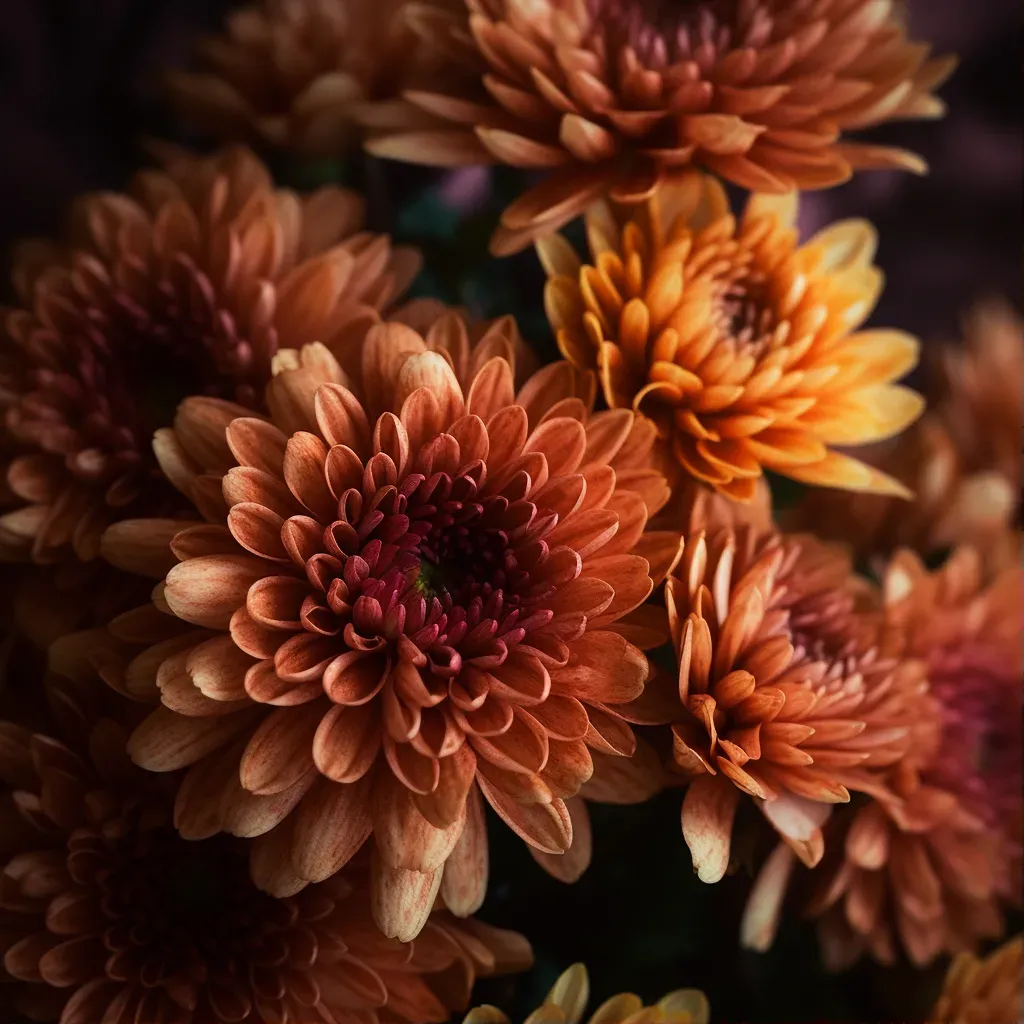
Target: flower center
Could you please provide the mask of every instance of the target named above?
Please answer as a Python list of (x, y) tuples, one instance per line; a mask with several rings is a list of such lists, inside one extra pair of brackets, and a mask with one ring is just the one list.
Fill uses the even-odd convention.
[[(155, 283), (150, 294), (139, 300), (110, 283), (108, 293), (93, 303), (79, 297), (78, 322), (63, 336), (64, 352), (58, 354), (59, 369), (48, 366), (34, 370), (34, 390), (24, 398), (18, 410), (17, 431), (45, 447), (66, 456), (67, 468), (82, 482), (110, 484), (130, 476), (138, 488), (152, 467), (151, 443), (154, 430), (172, 423), (177, 404), (188, 395), (211, 395), (256, 405), (258, 377), (252, 344), (237, 337), (231, 315), (217, 308), (211, 285), (196, 267), (182, 263), (171, 266), (167, 277)], [(120, 490), (109, 498), (113, 504), (123, 504), (125, 496)]]
[(253, 950), (255, 943), (288, 919), (288, 908), (276, 908), (274, 900), (251, 885), (244, 849), (232, 837), (218, 836), (197, 843), (181, 839), (171, 827), (133, 829), (129, 820), (127, 833), (110, 843), (106, 869), (99, 877), (104, 909), (111, 924), (105, 941), (114, 953), (124, 953), (139, 970), (161, 969), (165, 978), (190, 962), (199, 961), (208, 969), (236, 969), (236, 958)]
[(713, 292), (712, 318), (721, 336), (733, 339), (740, 351), (759, 357), (767, 350), (776, 322), (776, 317), (767, 294), (767, 278), (762, 272), (750, 269), (741, 277), (720, 282)]
[(593, 24), (620, 42), (630, 46), (647, 66), (660, 67), (671, 61), (695, 59), (702, 71), (708, 71), (720, 55), (737, 46), (762, 46), (771, 35), (772, 20), (765, 4), (740, 0), (590, 0)]
[(306, 573), (323, 596), (308, 598), (301, 617), (307, 629), (327, 636), (343, 633), (347, 646), (370, 651), (403, 637), (428, 656), (434, 675), (455, 677), (466, 658), (504, 660), (509, 648), (521, 642), (530, 629), (546, 625), (554, 615), (546, 606), (556, 587), (551, 582), (538, 580), (531, 569), (548, 551), (542, 539), (558, 518), (525, 500), (511, 502), (504, 496), (479, 497), (476, 480), (468, 473), (453, 478), (443, 472), (428, 478), (412, 473), (400, 487), (384, 488), (352, 522), (334, 522), (324, 532), (327, 551), (312, 557)]

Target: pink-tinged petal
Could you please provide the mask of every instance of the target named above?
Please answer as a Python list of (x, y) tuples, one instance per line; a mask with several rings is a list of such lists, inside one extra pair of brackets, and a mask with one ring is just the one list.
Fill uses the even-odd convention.
[(374, 856), (371, 862), (371, 903), (374, 920), (385, 936), (405, 942), (411, 941), (421, 932), (429, 917), (442, 881), (442, 868), (426, 873), (400, 868), (388, 867), (379, 856)]
[(824, 852), (824, 844), (821, 828), (831, 813), (831, 805), (817, 802), (784, 791), (775, 799), (765, 801), (760, 804), (761, 811), (807, 867), (812, 868), (818, 864)]
[(693, 781), (688, 788), (682, 806), (682, 831), (699, 878), (706, 883), (718, 882), (724, 875), (729, 863), (732, 825), (740, 794), (731, 783), (721, 778), (703, 776)]
[(572, 824), (567, 808), (562, 800), (554, 800), (550, 803), (521, 804), (478, 775), (478, 785), (488, 803), (513, 831), (531, 845), (542, 851), (552, 854), (563, 854), (572, 843)]
[(363, 777), (373, 765), (381, 748), (381, 727), (379, 711), (375, 704), (365, 704), (351, 707), (336, 705), (330, 708), (320, 721), (313, 739), (312, 755), (317, 768), (326, 777), (338, 783), (352, 783)]
[(417, 808), (413, 794), (389, 773), (381, 771), (375, 780), (373, 801), (374, 833), (377, 849), (384, 864), (394, 868), (404, 868), (419, 872), (432, 872), (441, 867), (458, 841), (465, 823), (465, 813), (459, 814), (448, 828), (440, 829), (431, 824)]
[(290, 864), (298, 875), (313, 882), (323, 881), (341, 869), (362, 846), (373, 829), (371, 808), (372, 774), (350, 784), (339, 784), (322, 777), (306, 795), (292, 816), (294, 822)]
[(571, 819), (573, 836), (571, 845), (565, 853), (557, 855), (544, 852), (530, 845), (529, 851), (534, 860), (555, 878), (568, 884), (576, 882), (583, 874), (589, 866), (592, 854), (592, 837), (589, 816), (584, 800), (578, 796), (565, 801)]
[(462, 834), (445, 863), (440, 891), (441, 896), (449, 910), (458, 917), (466, 917), (476, 912), (483, 903), (486, 893), (488, 877), (488, 853), (486, 827), (482, 797), (478, 788), (474, 786), (470, 789), (466, 802), (466, 820)]
[(172, 612), (180, 618), (198, 625), (225, 630), (229, 627), (232, 614), (241, 606), (245, 605), (248, 588), (267, 574), (267, 563), (249, 555), (213, 555), (188, 560), (173, 567), (167, 575), (164, 597)]
[(439, 774), (437, 786), (430, 793), (414, 795), (414, 802), (426, 819), (437, 828), (447, 828), (461, 815), (476, 774), (476, 757), (468, 744), (462, 744), (453, 754), (439, 758)]
[(239, 766), (240, 780), (244, 788), (259, 795), (273, 795), (293, 785), (313, 767), (312, 748), (314, 736), (325, 710), (320, 702), (314, 702), (298, 707), (284, 707), (276, 709), (267, 716), (249, 740)]
[(588, 630), (584, 637), (570, 644), (570, 660), (568, 665), (551, 673), (553, 692), (587, 702), (618, 704), (633, 700), (641, 694), (648, 674), (647, 658), (620, 634), (604, 630)]
[(764, 953), (772, 946), (776, 934), (783, 902), (796, 860), (790, 848), (781, 842), (772, 852), (761, 869), (749, 894), (742, 918), (740, 940), (742, 947)]
[(659, 756), (649, 744), (638, 738), (635, 753), (630, 757), (623, 757), (592, 751), (593, 773), (581, 790), (581, 795), (593, 802), (629, 805), (645, 802), (665, 787), (667, 777)]
[(128, 751), (134, 762), (150, 771), (170, 771), (192, 764), (256, 725), (261, 715), (259, 711), (244, 711), (225, 716), (190, 718), (161, 707), (154, 710), (135, 730), (128, 742)]

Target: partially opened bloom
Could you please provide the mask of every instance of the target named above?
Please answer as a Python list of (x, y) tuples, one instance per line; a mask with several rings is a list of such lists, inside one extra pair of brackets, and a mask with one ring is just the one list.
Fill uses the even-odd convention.
[(1001, 1021), (1010, 1024), (1024, 1018), (1024, 937), (1018, 936), (983, 958), (979, 958), (969, 953), (961, 953), (954, 960), (947, 973), (942, 993), (929, 1016), (929, 1024), (994, 1024)]
[(481, 795), (520, 836), (542, 851), (562, 854), (573, 840), (568, 800), (592, 773), (591, 749), (622, 756), (634, 752), (634, 736), (615, 708), (640, 695), (649, 669), (624, 617), (643, 602), (676, 557), (678, 535), (645, 532), (646, 519), (668, 499), (664, 477), (648, 467), (653, 438), (649, 424), (625, 410), (593, 414), (594, 381), (563, 363), (546, 367), (515, 390), (512, 342), (501, 321), (471, 349), (451, 318), (448, 329), (421, 335), (398, 323), (376, 326), (366, 335), (357, 377), (347, 375), (321, 345), (283, 356), (268, 390), (269, 421), (213, 399), (189, 399), (155, 444), (164, 470), (201, 508), (208, 525), (146, 519), (116, 525), (103, 541), (112, 562), (163, 576), (154, 611), (111, 626), (127, 638), (154, 627), (161, 642), (142, 652), (124, 672), (124, 687), (164, 702), (131, 737), (136, 762), (157, 772), (193, 765), (178, 795), (177, 824), (186, 835), (224, 830), (258, 836), (253, 869), (261, 885), (281, 894), (333, 875), (373, 833), (376, 845), (374, 902), (376, 917), (388, 934), (411, 937), (419, 930), (438, 892), (457, 914), (479, 907), (487, 879)]
[[(841, 813), (826, 827), (826, 859), (810, 879), (813, 892), (806, 911), (817, 918), (825, 960), (833, 969), (847, 966), (865, 952), (884, 962), (893, 962), (901, 945), (913, 963), (923, 966), (942, 953), (974, 950), (982, 939), (998, 938), (1003, 928), (1001, 908), (1006, 902), (1019, 902), (1021, 843), (1021, 669), (1020, 664), (1021, 574), (1015, 566), (986, 581), (975, 555), (966, 549), (956, 553), (942, 569), (931, 574), (908, 552), (896, 556), (886, 573), (882, 648), (896, 658), (918, 658), (926, 664), (932, 690), (909, 720), (913, 727), (910, 745), (867, 802)], [(792, 862), (787, 851), (776, 851), (766, 868), (748, 914), (748, 944), (763, 947), (769, 944)]]
[[(606, 1001), (587, 1020), (587, 1024), (707, 1024), (710, 1018), (709, 1004), (702, 991), (695, 989), (680, 989), (668, 994), (654, 1006), (646, 1006), (638, 996), (630, 993), (622, 993)], [(590, 991), (589, 979), (584, 964), (575, 964), (560, 976), (540, 1007), (528, 1018), (525, 1024), (583, 1024)], [(484, 1005), (473, 1009), (463, 1020), (463, 1024), (511, 1024), (509, 1018), (496, 1007)]]
[(873, 495), (852, 498), (829, 492), (813, 492), (790, 514), (788, 522), (849, 543), (861, 557), (887, 557), (902, 546), (926, 555), (956, 545), (971, 545), (997, 561), (1009, 554), (1001, 548), (1018, 513), (1021, 487), (1020, 442), (1024, 412), (1024, 324), (1008, 304), (992, 301), (977, 306), (966, 320), (963, 345), (941, 347), (925, 389), (930, 398), (930, 409), (910, 430), (884, 444), (864, 452), (864, 458), (908, 486), (916, 494), (914, 503)]
[(412, 944), (384, 938), (373, 924), (364, 872), (353, 870), (281, 901), (259, 891), (248, 878), (245, 842), (222, 836), (194, 843), (181, 839), (172, 826), (173, 785), (132, 765), (125, 752), (124, 713), (97, 711), (74, 689), (57, 680), (60, 711), (77, 725), (68, 744), (12, 721), (0, 722), (0, 811), (4, 825), (0, 847), (3, 887), (0, 921), (4, 1007), (20, 1019), (71, 1024), (270, 1022), (304, 1024), (314, 1019), (342, 1024), (418, 1024), (447, 1021), (452, 1010), (465, 1007), (476, 976), (529, 966), (531, 950), (523, 937), (439, 911)]
[(924, 404), (917, 393), (893, 383), (917, 363), (918, 342), (900, 331), (858, 329), (872, 311), (882, 286), (882, 274), (872, 265), (877, 236), (864, 221), (839, 221), (800, 245), (795, 225), (797, 196), (753, 196), (737, 222), (722, 186), (710, 177), (692, 173), (662, 189), (630, 216), (602, 201), (586, 213), (591, 262), (584, 264), (566, 241), (555, 235), (537, 245), (549, 277), (544, 301), (562, 353), (575, 366), (597, 370), (608, 406), (634, 409), (653, 419), (666, 454), (684, 473), (736, 500), (751, 501), (765, 468), (809, 484), (908, 496), (896, 480), (829, 446), (863, 444), (899, 433), (920, 414)]
[(225, 34), (204, 39), (200, 46), (203, 71), (174, 73), (169, 79), (173, 97), (188, 118), (217, 137), (279, 147), (310, 155), (339, 154), (358, 145), (367, 127), (388, 114), (404, 89), (437, 82), (444, 70), (443, 55), (425, 44), (406, 17), (408, 0), (261, 0), (228, 14)]
[(211, 395), (258, 407), (276, 350), (314, 340), (335, 344), (356, 321), (362, 325), (402, 292), (419, 265), (415, 252), (391, 249), (387, 238), (361, 231), (363, 200), (355, 193), (330, 186), (304, 197), (274, 188), (266, 168), (246, 150), (230, 149), (210, 158), (172, 155), (163, 169), (139, 173), (129, 194), (103, 193), (83, 199), (65, 247), (28, 246), (14, 270), (21, 306), (5, 312), (0, 360), (0, 412), (15, 449), (3, 471), (19, 506), (0, 517), (0, 558), (49, 562), (96, 559), (103, 528), (122, 517), (180, 509), (181, 501), (162, 483), (151, 449), (153, 431), (169, 424), (178, 401), (189, 395)]
[(719, 881), (730, 863), (730, 836), (737, 805), (743, 796), (751, 797), (784, 840), (809, 867), (821, 860), (824, 844), (820, 828), (834, 804), (849, 802), (851, 790), (874, 791), (879, 770), (895, 763), (905, 751), (910, 735), (909, 710), (927, 686), (919, 663), (883, 657), (862, 619), (860, 588), (845, 557), (811, 537), (759, 534), (750, 528), (689, 536), (681, 564), (666, 585), (666, 599), (679, 665), (677, 710), (673, 725), (675, 766), (692, 779), (682, 804), (682, 829), (699, 875), (706, 882)]
[(491, 248), (498, 254), (516, 250), (570, 221), (603, 193), (623, 202), (640, 202), (695, 163), (747, 189), (771, 192), (827, 187), (844, 182), (858, 168), (900, 168), (923, 173), (923, 160), (902, 150), (850, 141), (846, 133), (898, 118), (939, 116), (945, 108), (931, 93), (950, 74), (954, 59), (928, 59), (929, 47), (909, 41), (893, 0), (828, 0), (810, 5), (773, 0), (703, 0), (674, 5), (652, 0), (543, 0), (527, 5), (511, 0), (465, 0), (469, 18), (434, 12), (422, 24), (434, 47), (465, 68), (466, 80), (448, 96), (443, 88), (405, 93), (420, 115), (401, 132), (371, 143), (372, 152), (398, 159), (445, 166), (495, 162), (542, 171), (546, 177), (506, 209)]

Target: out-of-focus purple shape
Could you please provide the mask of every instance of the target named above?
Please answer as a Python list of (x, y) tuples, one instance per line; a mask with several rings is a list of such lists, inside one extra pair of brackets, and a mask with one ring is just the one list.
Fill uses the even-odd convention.
[(447, 206), (464, 215), (476, 213), (485, 206), (490, 196), (492, 188), (491, 170), (488, 166), (459, 168), (446, 174), (437, 189), (438, 198)]

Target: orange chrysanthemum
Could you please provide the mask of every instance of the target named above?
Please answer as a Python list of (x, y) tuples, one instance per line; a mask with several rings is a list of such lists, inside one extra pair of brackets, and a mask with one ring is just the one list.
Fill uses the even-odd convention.
[(563, 238), (554, 235), (537, 245), (549, 277), (544, 301), (562, 353), (575, 366), (597, 369), (607, 403), (614, 408), (633, 408), (653, 419), (667, 454), (684, 472), (736, 500), (751, 501), (764, 468), (807, 483), (908, 496), (905, 488), (890, 477), (826, 446), (862, 444), (900, 432), (922, 412), (921, 397), (893, 382), (916, 364), (919, 344), (913, 337), (891, 330), (857, 331), (876, 303), (883, 279), (872, 263), (876, 242), (874, 230), (864, 221), (837, 222), (799, 247), (795, 227), (797, 196), (752, 196), (738, 224), (721, 184), (696, 172), (661, 190), (624, 223), (612, 205), (598, 202), (586, 214), (592, 265), (584, 265)]
[(259, 405), (275, 351), (316, 339), (335, 344), (356, 323), (364, 327), (404, 289), (418, 267), (419, 256), (409, 250), (391, 250), (387, 238), (359, 231), (363, 202), (357, 194), (329, 186), (307, 197), (274, 190), (267, 171), (249, 152), (231, 149), (209, 159), (173, 156), (163, 170), (140, 173), (130, 195), (100, 194), (83, 200), (66, 252), (33, 246), (22, 255), (15, 276), (23, 306), (6, 313), (0, 368), (0, 405), (4, 427), (20, 450), (4, 469), (21, 506), (0, 517), (0, 558), (52, 563), (69, 557), (85, 562), (97, 557), (100, 535), (110, 522), (181, 503), (161, 484), (151, 450), (153, 430), (168, 425), (178, 401), (191, 394), (216, 395), (249, 405)]
[[(653, 1006), (646, 1007), (640, 998), (630, 993), (623, 993), (608, 1000), (588, 1018), (589, 1024), (707, 1024), (710, 1018), (709, 1004), (703, 993), (696, 989), (680, 989), (669, 994)], [(589, 979), (584, 964), (575, 964), (560, 976), (540, 1007), (528, 1019), (526, 1024), (582, 1024), (590, 992)], [(481, 1006), (473, 1009), (463, 1020), (463, 1024), (510, 1024), (509, 1018), (495, 1006)]]
[(933, 366), (931, 408), (913, 428), (888, 444), (864, 453), (868, 460), (914, 490), (916, 500), (910, 503), (873, 495), (854, 498), (821, 491), (809, 495), (791, 515), (790, 523), (851, 544), (862, 557), (886, 556), (903, 546), (927, 555), (954, 545), (972, 545), (994, 561), (1013, 556), (1000, 548), (1018, 514), (1021, 487), (1020, 440), (1024, 417), (1024, 323), (1008, 305), (996, 301), (979, 305), (966, 320), (963, 346), (944, 346)]
[(312, 1019), (347, 1024), (418, 1024), (447, 1021), (452, 1010), (466, 1006), (475, 976), (529, 966), (531, 949), (521, 936), (438, 911), (413, 944), (385, 938), (373, 926), (364, 874), (353, 870), (281, 901), (261, 892), (248, 879), (245, 842), (226, 836), (188, 843), (171, 826), (173, 787), (132, 765), (124, 752), (127, 735), (121, 720), (94, 712), (74, 688), (57, 679), (55, 695), (63, 716), (73, 716), (72, 746), (11, 721), (0, 722), (3, 897), (0, 907), (0, 976), (6, 1008), (21, 1019), (68, 1024), (270, 1022), (304, 1024)]
[(906, 710), (926, 686), (920, 664), (882, 657), (861, 619), (858, 588), (846, 558), (810, 537), (762, 535), (748, 529), (688, 537), (682, 562), (665, 587), (669, 617), (679, 661), (678, 691), (680, 702), (673, 724), (675, 763), (680, 770), (693, 777), (683, 802), (682, 827), (697, 872), (703, 881), (719, 881), (729, 865), (731, 824), (742, 793), (754, 798), (767, 819), (808, 866), (816, 865), (823, 853), (822, 825), (832, 804), (850, 801), (850, 790), (875, 790), (878, 771), (899, 760), (911, 736)]
[(514, 251), (562, 226), (604, 193), (629, 204), (647, 199), (660, 184), (695, 164), (753, 191), (778, 192), (838, 185), (859, 168), (901, 168), (922, 173), (926, 164), (906, 151), (845, 141), (845, 133), (898, 118), (940, 116), (944, 107), (931, 93), (952, 71), (955, 59), (928, 59), (928, 47), (909, 42), (893, 0), (832, 0), (797, 4), (774, 0), (701, 0), (680, 5), (653, 0), (466, 0), (469, 18), (436, 14), (423, 21), (436, 49), (464, 65), (467, 77), (457, 95), (413, 91), (405, 94), (420, 116), (411, 129), (370, 143), (373, 153), (413, 162), (447, 166), (480, 163), (502, 163), (549, 172), (545, 179), (506, 209), (491, 248), (497, 254)]
[(653, 442), (651, 426), (625, 409), (593, 414), (594, 380), (563, 363), (546, 367), (514, 391), (514, 351), (507, 321), (496, 324), (471, 351), (457, 317), (449, 316), (424, 338), (400, 323), (377, 326), (365, 336), (359, 373), (345, 374), (321, 345), (282, 355), (268, 390), (269, 422), (216, 399), (188, 399), (155, 444), (164, 472), (195, 501), (209, 525), (138, 519), (108, 530), (103, 550), (114, 564), (167, 576), (157, 591), (157, 610), (112, 626), (130, 639), (162, 619), (162, 643), (143, 652), (125, 671), (123, 685), (140, 697), (159, 694), (164, 704), (133, 734), (130, 749), (137, 762), (157, 772), (194, 765), (179, 794), (176, 820), (184, 833), (258, 834), (254, 866), (261, 887), (285, 893), (334, 874), (373, 832), (376, 842), (374, 909), (384, 931), (407, 939), (417, 934), (439, 890), (457, 914), (479, 907), (487, 877), (481, 794), (515, 831), (543, 852), (564, 853), (573, 839), (567, 800), (592, 773), (591, 750), (631, 755), (635, 738), (615, 708), (641, 694), (649, 667), (630, 635), (651, 633), (624, 616), (642, 603), (675, 559), (678, 535), (645, 532), (646, 521), (669, 497), (663, 476), (647, 467)]
[(171, 94), (186, 115), (216, 137), (278, 147), (309, 155), (337, 154), (358, 145), (365, 130), (379, 120), (393, 127), (394, 108), (403, 90), (444, 79), (444, 55), (424, 45), (409, 16), (412, 6), (403, 0), (262, 0), (228, 15), (225, 35), (204, 39), (199, 50), (208, 71), (170, 75)]
[(929, 1016), (929, 1024), (995, 1024), (1002, 1021), (1011, 1024), (1024, 1018), (1024, 937), (1018, 936), (981, 960), (970, 953), (958, 954), (948, 970), (942, 994)]
[[(896, 658), (920, 658), (927, 666), (932, 689), (906, 720), (914, 727), (907, 752), (872, 793), (874, 799), (837, 816), (826, 830), (826, 860), (810, 879), (815, 891), (807, 911), (820, 919), (820, 933), (826, 961), (833, 969), (847, 966), (865, 951), (885, 963), (894, 961), (898, 942), (916, 965), (925, 965), (943, 952), (973, 950), (981, 939), (996, 938), (1002, 933), (1001, 903), (1020, 900), (1021, 816), (1021, 672), (1019, 638), (1022, 581), (1019, 568), (1010, 568), (984, 583), (975, 554), (962, 549), (939, 572), (931, 574), (907, 551), (894, 559), (884, 578), (885, 607), (881, 630), (881, 649)], [(746, 943), (762, 949), (770, 943), (792, 864), (788, 851), (779, 849), (769, 860), (755, 888), (744, 929)]]

